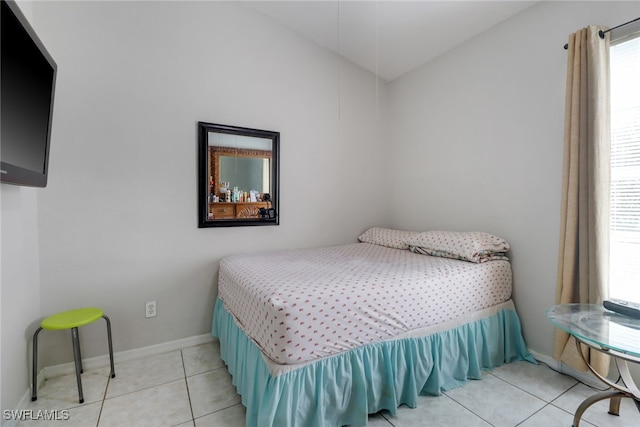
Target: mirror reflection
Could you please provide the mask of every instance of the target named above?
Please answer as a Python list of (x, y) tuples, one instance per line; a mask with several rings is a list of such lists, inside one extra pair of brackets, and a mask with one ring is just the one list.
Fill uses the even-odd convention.
[(200, 183), (199, 199), (200, 213), (199, 227), (250, 225), (278, 225), (277, 207), (278, 154), (279, 132), (268, 131), (212, 124), (199, 122), (200, 167), (199, 179)]
[(270, 167), (268, 158), (244, 158), (229, 156), (220, 156), (220, 171), (221, 181), (238, 183), (239, 188), (252, 188), (251, 192), (256, 192), (269, 193), (269, 173)]

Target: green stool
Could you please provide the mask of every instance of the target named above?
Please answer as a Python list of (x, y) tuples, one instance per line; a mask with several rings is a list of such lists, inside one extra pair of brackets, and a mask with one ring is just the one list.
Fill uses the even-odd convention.
[(32, 401), (37, 400), (37, 341), (38, 335), (42, 329), (53, 330), (58, 330), (71, 329), (77, 383), (79, 395), (79, 403), (84, 403), (81, 379), (80, 375), (83, 371), (80, 351), (78, 327), (89, 324), (97, 320), (101, 317), (105, 319), (107, 326), (111, 374), (111, 378), (115, 378), (111, 328), (110, 319), (98, 308), (81, 308), (63, 312), (49, 316), (42, 320), (41, 325), (35, 332), (33, 336), (32, 385)]

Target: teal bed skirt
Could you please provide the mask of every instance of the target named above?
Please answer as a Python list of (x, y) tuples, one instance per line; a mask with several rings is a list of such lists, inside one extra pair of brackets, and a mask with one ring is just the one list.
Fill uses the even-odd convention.
[(271, 374), (259, 348), (244, 333), (226, 310), (222, 301), (217, 298), (212, 325), (212, 335), (219, 338), (221, 356), (228, 368), (246, 411), (246, 426), (273, 427), (291, 426), (320, 427), (352, 425), (365, 426), (369, 415), (385, 409), (394, 415), (401, 404), (416, 408), (418, 395), (436, 395), (464, 384), (471, 379), (481, 379), (481, 370), (490, 369), (515, 360), (526, 360), (537, 363), (528, 352), (522, 336), (518, 314), (513, 310), (505, 309), (492, 316), (422, 338), (408, 338), (371, 344), (319, 360), (276, 376)]

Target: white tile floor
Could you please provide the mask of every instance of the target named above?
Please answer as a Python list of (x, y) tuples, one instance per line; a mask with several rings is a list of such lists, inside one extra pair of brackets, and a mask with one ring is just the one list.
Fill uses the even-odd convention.
[[(28, 409), (39, 410), (68, 410), (69, 420), (49, 421), (34, 420), (19, 422), (20, 427), (41, 426), (80, 427), (89, 426), (117, 426), (239, 427), (245, 425), (245, 412), (227, 371), (219, 356), (218, 342), (214, 342), (134, 361), (116, 363), (116, 379), (109, 379), (109, 368), (86, 371), (83, 375), (85, 403), (79, 406), (74, 374), (47, 380), (38, 390), (38, 400)], [(412, 427), (419, 426), (472, 427), (477, 426), (568, 427), (572, 425), (573, 413), (581, 401), (596, 391), (569, 377), (555, 372), (544, 365), (535, 365), (525, 362), (515, 362), (485, 373), (481, 381), (472, 381), (463, 387), (452, 390), (439, 397), (422, 397), (416, 409), (401, 407), (395, 417), (386, 412), (370, 416), (368, 427)], [(630, 399), (623, 399), (620, 417), (608, 415), (608, 402), (600, 402), (587, 410), (580, 425), (587, 427), (639, 427), (640, 415)]]

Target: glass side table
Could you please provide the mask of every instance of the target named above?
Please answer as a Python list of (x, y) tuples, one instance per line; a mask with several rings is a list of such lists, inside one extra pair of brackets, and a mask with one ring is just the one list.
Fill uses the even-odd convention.
[[(573, 427), (578, 427), (581, 417), (588, 407), (601, 400), (610, 399), (609, 413), (613, 415), (619, 415), (620, 402), (621, 398), (632, 398), (640, 413), (640, 390), (630, 374), (627, 362), (640, 363), (640, 320), (618, 314), (605, 309), (601, 305), (583, 304), (564, 304), (551, 307), (546, 311), (547, 317), (555, 326), (576, 338), (576, 344), (578, 352), (587, 366), (593, 374), (611, 388), (611, 390), (595, 394), (582, 402), (575, 413)], [(609, 355), (614, 359), (624, 385), (614, 383), (594, 370), (582, 353), (582, 344)]]

